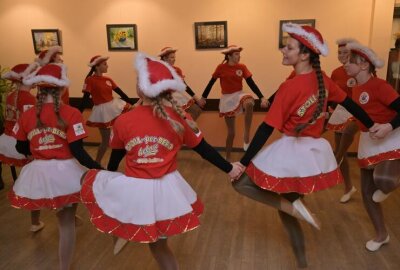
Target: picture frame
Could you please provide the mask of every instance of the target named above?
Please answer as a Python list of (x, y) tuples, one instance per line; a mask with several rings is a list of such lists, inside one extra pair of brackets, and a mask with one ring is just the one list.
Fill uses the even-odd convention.
[(33, 43), (34, 49), (35, 54), (37, 54), (44, 50), (48, 49), (49, 47), (56, 46), (61, 46), (60, 33), (61, 32), (57, 29), (31, 29)]
[(396, 91), (400, 93), (400, 49), (394, 48), (392, 48), (389, 53), (388, 62), (387, 74), (386, 79), (387, 82), (392, 85), (392, 86)]
[(288, 34), (282, 31), (282, 27), (284, 23), (290, 23), (288, 22), (295, 23), (301, 25), (306, 25), (310, 26), (315, 27), (315, 24), (316, 20), (314, 19), (303, 19), (299, 20), (280, 20), (279, 27), (279, 45), (278, 43), (279, 48), (283, 48), (286, 44), (286, 41), (289, 36)]
[(110, 51), (138, 51), (137, 36), (137, 28), (136, 24), (107, 24), (106, 29), (108, 49)]
[(212, 21), (208, 22), (194, 22), (195, 40), (195, 45), (196, 49), (206, 49), (227, 48), (227, 21)]

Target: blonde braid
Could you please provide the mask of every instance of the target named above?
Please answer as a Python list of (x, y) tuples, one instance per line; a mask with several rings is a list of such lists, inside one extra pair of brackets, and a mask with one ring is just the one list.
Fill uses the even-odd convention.
[(151, 99), (151, 103), (153, 107), (153, 113), (158, 117), (164, 119), (168, 121), (172, 127), (174, 131), (180, 135), (182, 135), (182, 133), (184, 129), (182, 125), (177, 121), (171, 118), (165, 110), (164, 107), (164, 105), (162, 105), (162, 101), (165, 97), (161, 95), (160, 95), (153, 99)]
[(38, 99), (37, 103), (36, 104), (36, 120), (37, 118), (36, 124), (36, 128), (38, 128), (40, 129), (44, 127), (44, 125), (41, 120), (40, 117), (44, 101), (47, 95), (47, 91), (43, 88), (39, 88), (38, 95), (37, 99)]
[(54, 110), (56, 114), (57, 118), (57, 123), (59, 127), (63, 130), (65, 129), (66, 125), (65, 121), (61, 118), (60, 113), (60, 93), (61, 89), (50, 89), (49, 92), (52, 95), (54, 103)]
[(199, 129), (195, 121), (192, 120), (187, 118), (183, 109), (179, 106), (174, 98), (173, 98), (171, 93), (169, 91), (166, 95), (166, 99), (170, 102), (175, 112), (177, 112), (180, 117), (184, 120), (185, 120), (194, 133), (199, 133)]
[(311, 119), (306, 123), (300, 124), (295, 127), (295, 131), (298, 136), (308, 125), (309, 125), (313, 123), (318, 119), (324, 108), (326, 96), (326, 92), (322, 73), (320, 66), (320, 64), (319, 55), (318, 55), (314, 53), (310, 52), (310, 61), (314, 70), (316, 71), (316, 74), (318, 82), (318, 102), (317, 107), (314, 112)]

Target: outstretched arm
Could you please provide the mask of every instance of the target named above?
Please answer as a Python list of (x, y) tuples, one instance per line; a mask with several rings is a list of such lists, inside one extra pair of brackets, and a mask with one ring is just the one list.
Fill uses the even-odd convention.
[(129, 104), (132, 105), (132, 103), (127, 95), (118, 87), (117, 87), (113, 89), (114, 92), (118, 94), (121, 98), (123, 100)]
[(97, 162), (93, 160), (83, 147), (83, 140), (81, 139), (76, 141), (69, 143), (69, 147), (72, 155), (77, 159), (80, 164), (90, 169), (104, 169)]
[(126, 150), (124, 149), (112, 149), (111, 155), (109, 161), (107, 168), (107, 170), (112, 171), (116, 171), (121, 161), (126, 154)]
[(245, 154), (239, 162), (245, 166), (248, 166), (250, 162), (263, 146), (272, 133), (274, 129), (272, 126), (270, 126), (264, 122), (259, 126), (250, 144), (248, 149)]

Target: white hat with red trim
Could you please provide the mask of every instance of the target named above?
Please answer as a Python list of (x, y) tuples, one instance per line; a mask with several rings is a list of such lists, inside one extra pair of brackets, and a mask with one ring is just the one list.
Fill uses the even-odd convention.
[(349, 43), (358, 43), (358, 41), (352, 38), (340, 38), (342, 39), (338, 39), (336, 42), (336, 43), (338, 46), (339, 47), (343, 47), (347, 45)]
[(236, 52), (240, 52), (244, 49), (242, 47), (235, 45), (229, 45), (226, 49), (222, 50), (221, 53), (226, 55), (229, 54)]
[(382, 68), (384, 65), (384, 60), (380, 59), (375, 52), (371, 49), (358, 43), (348, 43), (346, 46), (351, 52), (356, 54), (362, 57), (366, 60), (376, 68)]
[(61, 87), (59, 88), (65, 87), (69, 85), (69, 80), (67, 77), (67, 68), (64, 64), (58, 63), (50, 63), (38, 69), (23, 79), (23, 83), (29, 85), (35, 85), (41, 87)]
[(61, 53), (62, 51), (62, 47), (60, 46), (53, 46), (48, 49), (41, 52), (40, 52), (35, 60), (35, 62), (39, 63), (40, 66), (43, 66), (49, 63), (57, 53)]
[(97, 65), (103, 62), (108, 60), (110, 58), (107, 56), (96, 55), (91, 58), (89, 63), (88, 64), (89, 67), (92, 67)]
[(165, 48), (161, 49), (160, 53), (157, 55), (160, 57), (162, 57), (171, 53), (175, 53), (177, 50), (177, 49), (170, 47), (163, 47)]
[(29, 64), (19, 64), (15, 66), (9, 71), (3, 74), (2, 77), (3, 79), (7, 79), (12, 81), (15, 82), (22, 82), (23, 78), (27, 76), (38, 68), (38, 64), (36, 63), (33, 63)]
[(327, 56), (328, 54), (328, 49), (327, 45), (324, 41), (322, 36), (319, 31), (312, 27), (307, 25), (301, 25), (293, 23), (284, 23), (282, 27), (283, 31), (288, 33), (289, 35), (297, 40), (315, 53), (320, 55)]
[(183, 91), (186, 89), (186, 85), (181, 78), (172, 67), (163, 61), (158, 60), (143, 53), (138, 53), (135, 60), (135, 67), (137, 71), (138, 77), (138, 84), (139, 88), (143, 93), (147, 97), (153, 98), (166, 91)]

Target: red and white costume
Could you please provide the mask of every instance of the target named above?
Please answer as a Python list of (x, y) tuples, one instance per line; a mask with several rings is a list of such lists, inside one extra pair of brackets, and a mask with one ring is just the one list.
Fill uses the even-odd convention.
[[(343, 130), (349, 121), (355, 121), (354, 117), (342, 106), (338, 104), (330, 117), (326, 127), (327, 129), (332, 130), (339, 132)], [(348, 76), (343, 66), (337, 68), (332, 72), (331, 79), (343, 90), (344, 90), (349, 97), (352, 97), (352, 87), (356, 86), (356, 81), (353, 77)]]
[[(81, 193), (82, 201), (89, 210), (92, 223), (101, 231), (132, 241), (147, 243), (156, 241), (161, 238), (179, 234), (193, 229), (200, 225), (198, 217), (203, 212), (203, 205), (195, 193), (177, 170), (177, 154), (183, 144), (193, 148), (201, 142), (202, 138), (201, 133), (195, 134), (184, 120), (174, 111), (169, 106), (164, 108), (170, 118), (180, 123), (183, 128), (183, 134), (179, 135), (174, 131), (169, 122), (154, 115), (152, 106), (142, 105), (118, 117), (113, 126), (110, 141), (110, 146), (115, 149), (126, 149), (125, 173), (90, 170), (84, 180)], [(173, 69), (168, 64), (138, 53), (136, 60), (136, 67), (138, 71), (138, 85), (144, 95), (148, 97), (158, 96), (162, 91), (173, 90), (184, 91), (186, 86)], [(141, 126), (137, 123), (146, 123)]]
[[(6, 101), (6, 110), (4, 124), (4, 133), (0, 137), (0, 161), (3, 163), (14, 166), (23, 166), (30, 161), (23, 155), (17, 152), (15, 148), (16, 140), (13, 136), (13, 128), (21, 114), (29, 109), (34, 106), (36, 102), (36, 98), (28, 91), (24, 90), (17, 90), (8, 95)], [(17, 100), (15, 99), (17, 94)], [(15, 100), (17, 102), (15, 105)]]
[(252, 76), (252, 74), (247, 68), (244, 64), (239, 63), (231, 66), (227, 62), (222, 64), (218, 65), (212, 76), (215, 79), (220, 79), (220, 83), (222, 95), (219, 105), (220, 117), (232, 117), (237, 115), (243, 112), (243, 102), (249, 99), (253, 99), (252, 95), (244, 92), (243, 87), (242, 81)]
[[(179, 121), (186, 129), (181, 139), (166, 120), (154, 117), (152, 106), (139, 106), (133, 110), (120, 116), (114, 124), (110, 141), (110, 148), (126, 149), (125, 173), (90, 170), (85, 179), (81, 194), (83, 203), (87, 206), (91, 215), (91, 221), (99, 230), (131, 241), (142, 242), (155, 242), (161, 237), (170, 236), (191, 230), (199, 226), (198, 216), (203, 212), (203, 205), (196, 194), (183, 178), (177, 170), (177, 154), (183, 144), (193, 148), (201, 141), (202, 136), (194, 133), (186, 123), (170, 109), (167, 110), (172, 119)], [(147, 123), (144, 125), (137, 125), (137, 123)]]
[(68, 105), (61, 105), (60, 110), (60, 115), (66, 124), (66, 129), (62, 130), (57, 127), (57, 118), (54, 112), (53, 103), (45, 103), (42, 109), (41, 120), (47, 126), (40, 131), (36, 126), (36, 109), (32, 108), (23, 114), (14, 128), (15, 137), (19, 140), (25, 141), (29, 139), (31, 152), (34, 160), (23, 167), (20, 174), (9, 195), (12, 206), (32, 210), (44, 208), (56, 209), (61, 208), (72, 203), (80, 202), (80, 179), (85, 170), (73, 157), (69, 149), (69, 143), (70, 143), (88, 136), (83, 123), (83, 118), (80, 111)]
[[(256, 185), (264, 189), (279, 193), (293, 192), (307, 194), (334, 186), (342, 182), (342, 177), (329, 142), (320, 137), (323, 131), (324, 117), (319, 117), (314, 124), (307, 126), (297, 138), (294, 129), (299, 123), (306, 123), (312, 116), (318, 101), (317, 91), (318, 85), (315, 72), (297, 75), (293, 78), (284, 82), (279, 89), (269, 111), (263, 121), (283, 133), (282, 137), (258, 153), (247, 168), (246, 172)], [(325, 86), (327, 90), (327, 97), (324, 108), (329, 100), (340, 104), (346, 97), (346, 93), (339, 88), (333, 81), (323, 74)], [(296, 90), (296, 96), (292, 92)]]
[(112, 126), (116, 118), (130, 107), (126, 102), (119, 98), (114, 98), (112, 94), (114, 89), (118, 87), (110, 77), (93, 75), (86, 78), (84, 86), (82, 91), (86, 92), (91, 94), (94, 105), (91, 114), (88, 119), (86, 124), (91, 127), (108, 128)]
[[(365, 84), (357, 86), (353, 88), (353, 100), (357, 103), (365, 110), (374, 122), (379, 123), (389, 123), (398, 113), (388, 106), (399, 97), (399, 94), (394, 90), (392, 86), (385, 81), (376, 77), (371, 77)], [(385, 160), (400, 159), (400, 128), (397, 128), (388, 134), (385, 138), (377, 140), (372, 140), (369, 135), (368, 129), (359, 122), (357, 123), (360, 125), (361, 131), (358, 152), (358, 160), (360, 167), (365, 168), (381, 162)]]
[[(17, 180), (9, 194), (11, 205), (17, 208), (22, 208), (30, 210), (37, 210), (43, 208), (58, 209), (80, 201), (80, 179), (85, 170), (73, 157), (70, 151), (69, 143), (82, 139), (88, 136), (87, 132), (83, 123), (83, 118), (79, 110), (61, 103), (59, 110), (60, 116), (64, 121), (66, 126), (64, 129), (59, 128), (56, 114), (55, 113), (53, 103), (43, 103), (40, 118), (45, 127), (37, 129), (36, 107), (32, 108), (22, 114), (17, 123), (12, 130), (17, 140), (30, 142), (30, 150), (34, 159), (33, 161), (23, 167)], [(57, 87), (61, 88), (67, 86), (69, 82), (66, 76), (65, 66), (61, 64), (49, 64), (44, 66), (23, 81), (32, 84), (38, 83), (42, 87)]]

